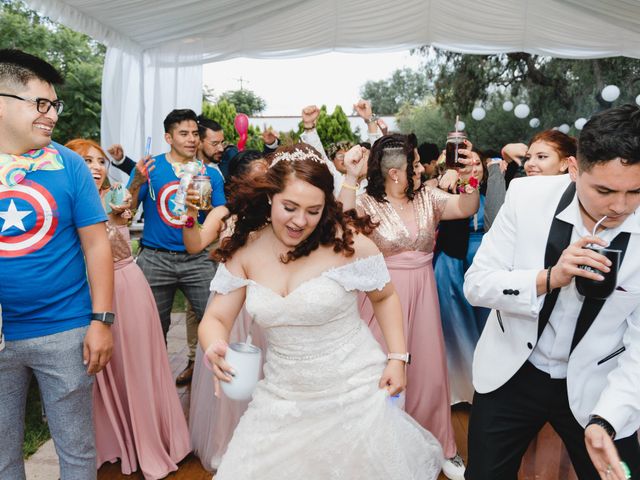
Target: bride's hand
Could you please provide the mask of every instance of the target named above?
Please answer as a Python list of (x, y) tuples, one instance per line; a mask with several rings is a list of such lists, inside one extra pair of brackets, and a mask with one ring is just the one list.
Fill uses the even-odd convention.
[(380, 380), (379, 385), (380, 388), (385, 388), (389, 393), (392, 396), (402, 392), (406, 386), (405, 362), (398, 360), (389, 360), (387, 365)]
[(205, 356), (210, 363), (210, 368), (214, 374), (214, 394), (218, 399), (220, 396), (220, 381), (230, 382), (235, 373), (231, 366), (225, 361), (225, 357), (228, 346), (224, 340), (218, 339), (206, 349)]

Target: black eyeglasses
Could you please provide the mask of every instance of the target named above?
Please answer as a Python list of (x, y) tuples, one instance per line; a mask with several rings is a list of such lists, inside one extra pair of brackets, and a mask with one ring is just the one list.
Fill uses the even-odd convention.
[(64, 102), (61, 100), (56, 100), (52, 101), (48, 99), (44, 98), (24, 98), (16, 95), (10, 94), (0, 93), (0, 96), (5, 97), (17, 99), (23, 101), (29, 102), (35, 104), (38, 112), (44, 114), (48, 113), (52, 106), (59, 116), (64, 108)]

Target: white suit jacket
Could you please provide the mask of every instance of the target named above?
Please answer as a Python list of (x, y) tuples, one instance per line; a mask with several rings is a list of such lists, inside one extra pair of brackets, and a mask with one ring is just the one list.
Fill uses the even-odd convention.
[[(523, 178), (512, 181), (504, 203), (492, 227), (485, 236), (472, 264), (465, 276), (464, 292), (471, 305), (493, 308), (475, 351), (473, 365), (473, 383), (477, 392), (484, 393), (496, 390), (508, 381), (529, 358), (538, 340), (538, 317), (544, 298), (536, 296), (536, 275), (543, 269), (547, 238), (560, 198), (571, 181), (568, 175)], [(631, 233), (625, 257), (618, 275), (618, 287), (607, 300), (592, 325), (570, 355), (567, 370), (567, 384), (570, 407), (578, 422), (585, 427), (590, 414), (597, 414), (608, 420), (616, 430), (618, 438), (624, 438), (636, 432), (640, 426), (640, 211), (636, 210), (621, 226), (621, 230)], [(559, 295), (570, 294), (581, 300), (573, 281)], [(576, 197), (568, 208), (578, 208)]]

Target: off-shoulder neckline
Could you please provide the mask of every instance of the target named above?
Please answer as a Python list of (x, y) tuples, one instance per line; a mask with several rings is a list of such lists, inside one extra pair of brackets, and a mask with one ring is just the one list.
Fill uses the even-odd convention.
[(303, 281), (285, 295), (282, 295), (271, 288), (266, 286), (251, 279), (242, 278), (235, 275), (229, 271), (224, 263), (221, 263), (218, 268), (224, 268), (227, 274), (246, 283), (248, 285), (256, 286), (268, 291), (281, 299), (286, 299), (299, 290), (305, 285), (324, 277), (332, 273), (334, 273), (358, 263), (371, 260), (375, 258), (380, 258), (384, 261), (384, 257), (382, 253), (381, 253), (359, 258), (346, 264), (329, 268), (312, 277)]

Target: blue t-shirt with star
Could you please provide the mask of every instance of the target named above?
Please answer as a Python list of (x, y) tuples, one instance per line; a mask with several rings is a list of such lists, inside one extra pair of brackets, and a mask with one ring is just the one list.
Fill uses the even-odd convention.
[[(149, 176), (153, 192), (153, 197), (149, 189), (149, 182), (145, 182), (140, 189), (138, 198), (144, 209), (144, 226), (142, 238), (143, 245), (150, 247), (183, 252), (187, 250), (183, 243), (182, 228), (182, 223), (179, 216), (175, 211), (175, 204), (174, 200), (180, 181), (172, 166), (166, 158), (165, 153), (154, 157), (155, 162)], [(220, 173), (208, 166), (204, 166), (206, 173), (211, 180), (212, 190), (211, 202), (214, 207), (226, 204), (224, 192), (224, 181)], [(201, 212), (198, 219), (201, 224), (206, 216), (206, 212)]]
[(54, 142), (64, 168), (59, 170), (39, 170), (28, 174), (24, 180), (14, 187), (0, 186), (0, 302), (2, 306), (3, 330), (6, 340), (11, 341), (45, 336), (89, 325), (92, 308), (84, 258), (77, 229), (107, 221), (93, 178), (83, 159), (76, 153)]

